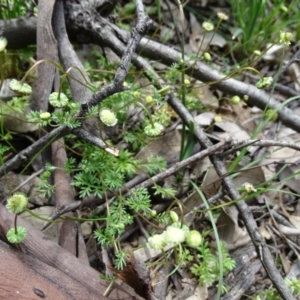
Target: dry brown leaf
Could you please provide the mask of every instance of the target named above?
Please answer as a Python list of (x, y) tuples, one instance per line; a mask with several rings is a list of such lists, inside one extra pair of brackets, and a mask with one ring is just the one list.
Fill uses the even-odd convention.
[(208, 296), (208, 291), (207, 287), (203, 286), (197, 286), (194, 292), (194, 295), (191, 296), (186, 299), (187, 300), (206, 300)]
[(224, 241), (228, 244), (233, 245), (237, 244), (238, 241), (248, 236), (248, 235), (247, 231), (239, 227), (238, 222), (238, 212), (236, 208), (232, 206), (228, 207), (223, 207), (222, 211), (216, 222), (220, 239)]
[(161, 156), (166, 159), (169, 158), (173, 157), (178, 159), (179, 157), (180, 150), (181, 144), (181, 136), (180, 131), (176, 130), (174, 131), (157, 138), (152, 142), (150, 143), (145, 147), (137, 154), (135, 158), (143, 161), (147, 161), (147, 158), (151, 156)]

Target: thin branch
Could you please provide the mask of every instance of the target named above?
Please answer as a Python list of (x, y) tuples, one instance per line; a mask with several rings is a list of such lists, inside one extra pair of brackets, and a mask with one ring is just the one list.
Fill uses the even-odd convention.
[(0, 167), (0, 177), (2, 176), (13, 169), (18, 167), (29, 160), (34, 159), (34, 158), (39, 151), (40, 151), (45, 147), (53, 142), (71, 132), (71, 129), (66, 127), (67, 126), (60, 126), (49, 133), (43, 136), (37, 141), (30, 146), (24, 150), (15, 155), (15, 156), (2, 165)]
[[(225, 165), (218, 155), (214, 154), (210, 156), (210, 158), (215, 168), (218, 175), (223, 178), (223, 184), (229, 196), (234, 200), (239, 200), (235, 204), (243, 220), (249, 234), (256, 249), (258, 255), (270, 279), (283, 299), (288, 300), (295, 299), (280, 274), (275, 265), (271, 254), (263, 238), (258, 229), (250, 209), (244, 201), (240, 200), (241, 196), (237, 190), (232, 180), (229, 176), (224, 176), (228, 173)], [(211, 147), (212, 144), (205, 134), (202, 129), (193, 119), (190, 113), (176, 97), (169, 95), (168, 102), (170, 105), (177, 113), (187, 125), (191, 122), (195, 123), (194, 134), (199, 143), (206, 148)]]

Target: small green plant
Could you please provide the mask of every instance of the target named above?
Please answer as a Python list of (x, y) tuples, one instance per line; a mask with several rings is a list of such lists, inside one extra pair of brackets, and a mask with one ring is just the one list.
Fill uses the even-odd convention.
[(231, 0), (230, 2), (233, 14), (233, 19), (236, 25), (236, 30), (233, 36), (240, 43), (235, 43), (233, 47), (237, 47), (241, 44), (245, 56), (251, 54), (256, 50), (264, 50), (267, 44), (276, 41), (280, 31), (282, 31), (289, 27), (299, 26), (298, 19), (300, 14), (297, 5), (297, 1), (291, 1), (288, 3), (282, 0), (274, 1), (261, 1), (257, 0), (251, 1), (245, 1)]
[[(198, 278), (199, 284), (209, 286), (219, 278), (220, 271), (219, 256), (222, 256), (222, 266), (224, 275), (235, 268), (235, 261), (231, 259), (225, 245), (221, 242), (221, 253), (216, 252), (216, 255), (210, 248), (207, 241), (204, 241), (203, 236), (196, 230), (190, 230), (186, 225), (179, 223), (178, 215), (174, 211), (170, 211), (170, 217), (173, 223), (166, 228), (161, 234), (155, 234), (148, 239), (148, 244), (152, 249), (161, 250), (168, 246), (173, 246), (174, 247), (175, 260), (178, 266), (190, 265), (190, 271)], [(191, 248), (196, 250), (196, 256), (192, 255)], [(222, 291), (225, 292), (225, 288), (222, 284)]]
[(15, 214), (15, 216), (14, 227), (10, 229), (7, 233), (7, 238), (9, 242), (14, 243), (20, 243), (24, 241), (26, 237), (27, 233), (26, 229), (22, 226), (17, 226), (17, 218), (18, 214), (24, 211), (27, 207), (28, 199), (26, 195), (22, 193), (16, 192), (9, 199), (8, 197), (6, 208), (7, 206), (8, 211)]
[[(270, 290), (266, 290), (260, 293), (260, 295), (256, 297), (256, 299), (261, 300), (278, 300), (282, 299), (277, 290), (273, 289), (268, 289)], [(295, 297), (299, 297), (300, 295), (300, 284), (299, 280), (295, 277), (294, 277), (290, 279), (286, 278), (285, 281), (285, 282), (292, 292)]]

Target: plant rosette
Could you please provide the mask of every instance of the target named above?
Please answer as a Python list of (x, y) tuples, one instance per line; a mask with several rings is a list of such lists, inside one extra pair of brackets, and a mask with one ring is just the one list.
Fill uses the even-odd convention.
[(14, 228), (14, 227), (9, 229), (6, 236), (9, 242), (12, 243), (20, 243), (24, 241), (27, 235), (27, 231), (24, 227), (20, 226), (16, 227), (18, 228)]
[(18, 94), (25, 95), (30, 95), (32, 92), (32, 88), (26, 83), (22, 83), (19, 81), (15, 79), (12, 79), (9, 84), (10, 89), (16, 93)]
[(69, 101), (67, 96), (63, 93), (54, 92), (50, 94), (49, 98), (49, 102), (53, 107), (60, 108), (67, 106), (67, 105)]

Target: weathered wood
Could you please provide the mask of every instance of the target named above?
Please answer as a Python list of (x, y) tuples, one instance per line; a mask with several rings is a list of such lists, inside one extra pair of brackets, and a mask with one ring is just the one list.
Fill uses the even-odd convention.
[[(108, 284), (106, 281), (100, 279), (97, 271), (86, 265), (81, 263), (78, 258), (74, 256), (55, 243), (50, 240), (39, 231), (34, 228), (25, 221), (18, 217), (18, 226), (24, 226), (27, 230), (28, 234), (24, 242), (18, 245), (18, 248), (25, 254), (29, 255), (54, 268), (60, 271), (79, 283), (92, 293), (96, 293), (101, 300), (101, 296), (107, 288)], [(6, 242), (6, 234), (8, 230), (14, 226), (14, 214), (9, 213), (6, 208), (6, 207), (0, 204), (0, 239)], [(131, 290), (128, 290), (118, 285), (115, 284), (109, 295), (109, 299), (142, 299)], [(1, 255), (1, 260), (5, 260), (5, 254)], [(72, 298), (75, 299), (91, 299), (88, 297), (86, 298)], [(66, 299), (64, 298), (50, 298), (53, 299)]]
[(99, 300), (108, 298), (102, 296), (95, 290), (64, 273), (42, 262), (37, 259), (25, 254), (19, 253), (15, 250), (4, 243), (5, 242), (0, 241), (0, 276), (1, 280), (0, 289), (0, 299), (4, 300), (9, 299), (30, 299), (32, 300), (44, 298), (49, 299), (62, 299), (66, 300), (70, 299), (92, 299)]

